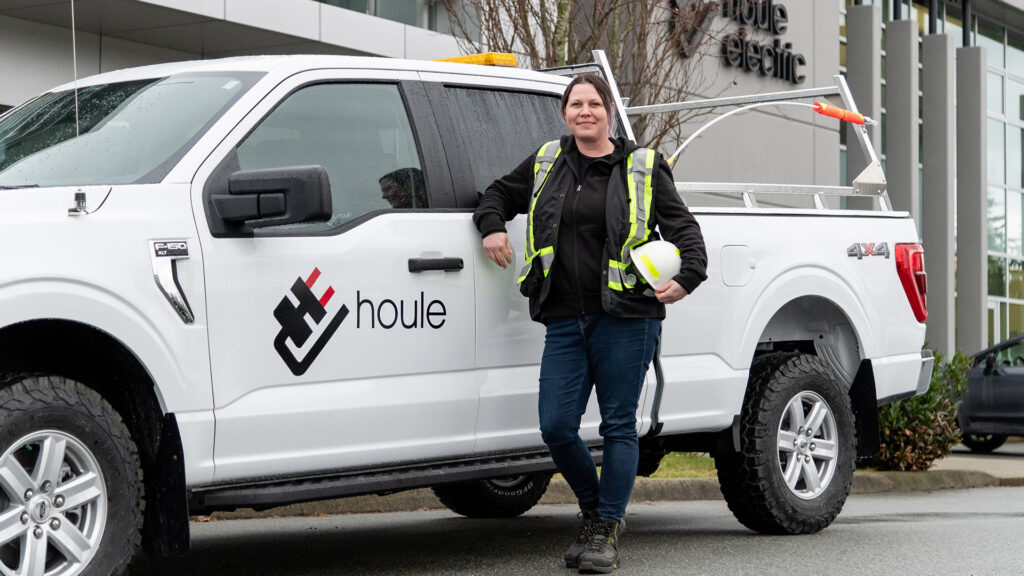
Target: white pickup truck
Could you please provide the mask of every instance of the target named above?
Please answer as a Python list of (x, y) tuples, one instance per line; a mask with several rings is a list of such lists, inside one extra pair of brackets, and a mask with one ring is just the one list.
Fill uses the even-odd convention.
[[(0, 573), (28, 576), (123, 573), (139, 546), (156, 555), (187, 551), (189, 514), (432, 486), (446, 506), (469, 516), (517, 516), (538, 502), (554, 470), (538, 431), (536, 402), (543, 332), (531, 319), (513, 274), (488, 263), (470, 217), (481, 189), (564, 128), (558, 99), (568, 79), (540, 72), (462, 64), (330, 56), (240, 58), (159, 65), (102, 74), (48, 91), (0, 117), (0, 291)], [(705, 451), (715, 456), (723, 493), (736, 517), (749, 528), (774, 534), (823, 530), (841, 511), (857, 458), (877, 449), (876, 406), (926, 390), (933, 362), (924, 342), (924, 272), (917, 230), (907, 213), (889, 211), (883, 191), (879, 210), (696, 208), (709, 253), (708, 281), (668, 313), (658, 361), (648, 376), (638, 413), (642, 473), (651, 474), (668, 451)], [(600, 459), (597, 410), (590, 409), (581, 432)], [(523, 220), (509, 222), (518, 258), (523, 256)], [(856, 195), (853, 189), (813, 188), (802, 193)], [(692, 191), (720, 190), (711, 185), (679, 186)]]

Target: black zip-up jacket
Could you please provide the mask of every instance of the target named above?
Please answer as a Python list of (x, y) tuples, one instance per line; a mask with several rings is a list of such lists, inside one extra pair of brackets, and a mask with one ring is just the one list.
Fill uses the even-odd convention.
[[(551, 169), (535, 210), (534, 233), (538, 247), (554, 245), (554, 260), (546, 278), (538, 273), (531, 273), (520, 288), (530, 299), (531, 317), (540, 323), (553, 316), (574, 316), (604, 312), (614, 316), (664, 318), (666, 309), (656, 298), (642, 293), (643, 289), (618, 291), (608, 288), (607, 266), (610, 258), (617, 259), (629, 227), (626, 156), (639, 146), (620, 138), (613, 140), (615, 148), (611, 155), (593, 160), (580, 181), (578, 149), (572, 136), (562, 136), (562, 151)], [(707, 257), (699, 225), (676, 191), (671, 170), (661, 155), (657, 154), (652, 183), (653, 195), (651, 210), (656, 231), (650, 239), (657, 239), (657, 232), (680, 249), (681, 270), (673, 279), (691, 294), (706, 277)], [(485, 192), (474, 214), (474, 221), (482, 236), (506, 231), (505, 223), (516, 215), (528, 213), (532, 199), (535, 150), (510, 173), (492, 183)], [(546, 217), (541, 217), (541, 202), (552, 203), (543, 211)]]

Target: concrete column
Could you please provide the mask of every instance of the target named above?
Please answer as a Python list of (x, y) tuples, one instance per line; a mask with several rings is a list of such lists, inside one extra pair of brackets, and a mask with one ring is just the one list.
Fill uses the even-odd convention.
[(954, 207), (955, 118), (953, 97), (954, 83), (954, 39), (945, 33), (924, 36), (922, 57), (923, 69), (923, 185), (922, 234), (925, 251), (925, 263), (928, 276), (928, 314), (926, 340), (933, 349), (948, 358), (956, 349), (955, 343), (954, 264), (955, 260)]
[(886, 147), (887, 151), (886, 174), (890, 199), (895, 210), (909, 211), (920, 229), (921, 224), (918, 162), (919, 158), (918, 35), (917, 22), (912, 20), (889, 21), (886, 32), (887, 76), (887, 114)]
[[(881, 6), (861, 5), (847, 8), (847, 80), (859, 112), (879, 121), (881, 108)], [(847, 186), (868, 164), (868, 160), (862, 150), (851, 125), (847, 125)], [(865, 198), (850, 198), (847, 203), (848, 208), (871, 210), (878, 205), (874, 200)], [(876, 155), (881, 153), (880, 130), (878, 126), (867, 127)]]
[(987, 148), (987, 111), (986, 56), (984, 47), (965, 47), (957, 49), (957, 105), (956, 109), (957, 149), (957, 283), (958, 293), (957, 346), (967, 353), (976, 353), (987, 346), (987, 196), (986, 192)]

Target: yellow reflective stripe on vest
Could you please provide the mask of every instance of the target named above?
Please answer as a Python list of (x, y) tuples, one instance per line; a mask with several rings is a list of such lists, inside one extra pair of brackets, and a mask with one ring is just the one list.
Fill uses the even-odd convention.
[(553, 246), (548, 246), (540, 250), (535, 254), (529, 257), (521, 270), (517, 282), (522, 283), (526, 278), (532, 266), (532, 262), (533, 258), (538, 256), (540, 257), (544, 276), (547, 276), (554, 258), (554, 250)]
[(626, 288), (633, 288), (635, 281), (635, 277), (630, 282), (630, 275), (626, 270), (628, 265), (622, 263), (614, 260), (609, 260), (608, 273), (608, 284), (610, 288), (620, 291)]
[(647, 240), (650, 233), (648, 219), (652, 198), (652, 179), (655, 156), (655, 150), (640, 148), (629, 155), (627, 162), (627, 186), (630, 204), (629, 210), (630, 226), (629, 235), (621, 250), (620, 257), (621, 261), (628, 264), (631, 260), (629, 250)]
[(535, 257), (541, 256), (543, 275), (547, 277), (553, 258), (553, 246), (544, 247), (539, 250), (536, 249), (534, 234), (534, 220), (535, 207), (546, 182), (551, 169), (561, 152), (560, 140), (554, 140), (544, 144), (537, 152), (534, 167), (534, 183), (527, 230), (525, 263), (520, 272), (518, 283), (522, 283), (527, 276), (532, 266)]
[[(561, 151), (559, 144), (560, 140), (555, 140), (546, 143), (540, 148), (536, 156), (534, 167), (534, 179), (533, 196), (537, 197), (544, 186), (551, 168)], [(556, 147), (553, 152), (551, 147)], [(537, 177), (540, 173), (540, 178)]]
[(647, 241), (650, 235), (649, 220), (653, 195), (653, 173), (656, 157), (654, 149), (638, 148), (627, 157), (627, 188), (629, 204), (629, 219), (630, 225), (629, 234), (620, 251), (620, 261), (609, 261), (609, 287), (615, 290), (634, 287), (636, 280), (635, 276), (632, 282), (628, 281), (632, 275), (625, 273), (631, 263), (630, 249)]

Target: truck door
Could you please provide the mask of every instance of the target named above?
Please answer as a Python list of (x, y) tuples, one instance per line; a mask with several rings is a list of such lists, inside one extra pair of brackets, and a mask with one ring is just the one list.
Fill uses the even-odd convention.
[[(208, 221), (199, 225), (204, 255), (216, 424), (215, 464), (217, 481), (258, 476), (288, 476), (463, 454), (473, 449), (478, 395), (473, 376), (475, 239), (463, 216), (437, 209), (451, 206), (451, 186), (433, 119), (414, 73), (363, 70), (341, 71), (322, 70), (293, 76), (279, 85), (248, 114), (198, 171), (193, 193), (195, 211)], [(260, 228), (249, 234), (227, 232), (211, 197), (233, 172), (299, 165), (321, 165), (329, 175), (333, 213), (327, 222)]]

